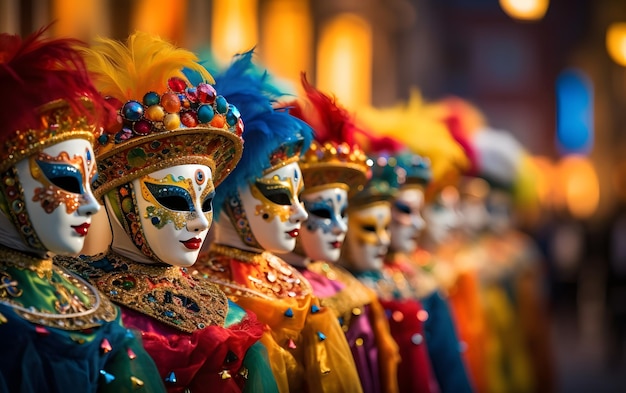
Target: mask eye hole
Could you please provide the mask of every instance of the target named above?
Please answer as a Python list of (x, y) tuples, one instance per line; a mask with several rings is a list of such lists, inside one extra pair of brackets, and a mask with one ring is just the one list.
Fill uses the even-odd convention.
[(314, 209), (310, 211), (311, 214), (316, 216), (320, 218), (327, 219), (331, 219), (331, 212), (327, 209), (323, 209), (319, 208), (321, 209)]
[(265, 184), (260, 182), (256, 182), (255, 184), (257, 188), (265, 198), (274, 203), (280, 205), (287, 206), (292, 205), (291, 194), (286, 188), (282, 187), (277, 187), (271, 184)]
[(182, 211), (186, 212), (190, 211), (194, 211), (193, 205), (191, 202), (191, 198), (187, 190), (180, 187), (169, 185), (160, 185), (146, 182), (145, 185), (158, 203), (165, 208), (175, 211)]
[(72, 193), (81, 194), (81, 185), (77, 178), (69, 176), (59, 176), (61, 177), (56, 177), (49, 179), (53, 184), (60, 188)]
[(362, 227), (363, 230), (369, 232), (376, 232), (376, 227), (372, 225), (366, 225)]
[(189, 211), (189, 207), (185, 198), (178, 196), (166, 196), (164, 197), (156, 197), (157, 202), (167, 209), (178, 211)]
[(211, 212), (212, 210), (212, 206), (213, 196), (211, 195), (204, 200), (202, 206), (202, 211), (205, 213)]
[(406, 214), (410, 214), (411, 212), (411, 210), (409, 206), (403, 203), (397, 202), (394, 205), (395, 208), (402, 213)]
[(82, 181), (83, 177), (80, 171), (75, 167), (71, 165), (65, 164), (52, 163), (43, 161), (37, 161), (37, 164), (46, 178), (54, 185), (70, 193), (81, 194), (83, 193), (83, 188)]

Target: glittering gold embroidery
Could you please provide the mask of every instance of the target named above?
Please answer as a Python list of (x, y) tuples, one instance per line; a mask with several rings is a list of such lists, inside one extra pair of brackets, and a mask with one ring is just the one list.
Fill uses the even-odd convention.
[[(57, 266), (53, 265), (51, 260), (35, 258), (23, 253), (5, 248), (0, 246), (0, 269), (4, 270), (2, 276), (10, 276), (7, 271), (11, 268), (34, 272), (38, 277), (47, 281), (50, 286), (54, 287), (57, 298), (54, 302), (56, 313), (36, 308), (32, 305), (23, 303), (22, 298), (18, 296), (8, 297), (0, 296), (0, 302), (10, 306), (21, 317), (33, 323), (66, 330), (81, 330), (100, 326), (104, 323), (113, 321), (117, 316), (117, 308), (107, 299), (99, 294), (97, 290), (80, 278)], [(21, 290), (19, 280), (13, 278), (8, 281), (14, 290)], [(88, 300), (83, 302), (78, 294), (73, 292), (72, 287), (77, 288)]]
[[(256, 206), (255, 215), (261, 215), (265, 221), (271, 221), (274, 217), (278, 217), (282, 222), (286, 222), (292, 214), (292, 206), (301, 203), (297, 200), (297, 196), (303, 187), (303, 183), (300, 179), (298, 182), (298, 189), (295, 190), (291, 179), (281, 179), (277, 174), (269, 179), (261, 178), (256, 180), (256, 183), (250, 186), (250, 190), (253, 197), (262, 203)], [(278, 203), (271, 200), (278, 195), (281, 197), (282, 202)]]
[[(170, 209), (161, 205), (156, 197), (149, 189), (149, 184), (154, 184), (163, 186), (172, 186), (173, 192), (179, 196), (184, 197), (181, 193), (186, 191), (189, 198), (188, 203), (193, 204), (196, 199), (196, 192), (191, 179), (180, 176), (177, 180), (173, 175), (169, 174), (161, 179), (156, 179), (149, 176), (145, 176), (140, 179), (141, 193), (144, 199), (154, 206), (148, 206), (144, 215), (145, 218), (156, 218), (152, 223), (159, 229), (165, 226), (167, 223), (172, 222), (177, 230), (183, 229), (188, 221), (195, 219), (198, 214), (204, 214), (209, 222), (212, 222), (212, 212), (197, 212), (191, 204), (188, 210), (182, 211), (178, 211)], [(200, 201), (204, 201), (214, 190), (212, 182), (210, 182), (200, 196)], [(194, 181), (198, 184), (199, 178), (205, 179), (206, 175), (199, 176), (197, 170)], [(199, 184), (205, 183), (203, 179)]]
[[(228, 295), (266, 297), (264, 298), (302, 297), (310, 295), (312, 291), (310, 284), (297, 270), (278, 257), (268, 252), (259, 253), (251, 252), (223, 245), (212, 244), (208, 255), (199, 259), (196, 265), (200, 273), (204, 273), (207, 279), (221, 286)], [(232, 260), (242, 263), (253, 264), (254, 268), (249, 270), (246, 282), (234, 282), (230, 264)]]
[[(68, 152), (61, 152), (58, 156), (53, 157), (42, 152), (30, 157), (29, 162), (30, 171), (33, 178), (41, 183), (44, 187), (35, 189), (33, 199), (35, 202), (39, 201), (44, 209), (48, 214), (52, 213), (60, 204), (64, 204), (66, 209), (67, 214), (71, 214), (77, 210), (84, 198), (81, 193), (76, 193), (65, 190), (54, 184), (49, 180), (43, 172), (38, 162), (64, 163), (72, 166), (78, 170), (82, 176), (82, 189), (88, 189), (90, 181), (96, 173), (97, 169), (94, 160), (86, 158), (82, 156), (75, 155), (74, 158), (70, 158)], [(87, 157), (92, 153), (86, 150)], [(85, 175), (89, 172), (89, 176)]]
[[(110, 252), (83, 259), (67, 257), (57, 257), (56, 261), (64, 266), (85, 276), (114, 302), (140, 312), (187, 333), (212, 325), (223, 326), (228, 309), (227, 299), (224, 293), (216, 286), (205, 280), (193, 277), (183, 268), (172, 266), (149, 265), (138, 263), (110, 251)], [(100, 263), (105, 260), (109, 263), (108, 272), (93, 265), (94, 261)]]

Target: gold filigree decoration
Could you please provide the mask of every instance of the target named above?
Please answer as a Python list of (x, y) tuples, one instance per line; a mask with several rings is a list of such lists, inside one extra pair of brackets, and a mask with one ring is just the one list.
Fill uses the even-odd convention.
[[(148, 265), (134, 262), (109, 250), (108, 253), (82, 259), (78, 258), (56, 257), (59, 263), (85, 276), (114, 302), (156, 319), (181, 331), (189, 333), (212, 325), (223, 326), (228, 309), (228, 302), (225, 294), (216, 286), (208, 281), (196, 278), (187, 273), (186, 269), (174, 266)], [(105, 259), (108, 264), (107, 271), (94, 267), (94, 261), (101, 265)]]
[[(195, 265), (200, 273), (204, 273), (207, 279), (219, 285), (228, 295), (260, 297), (273, 299), (278, 298), (294, 298), (308, 296), (313, 292), (309, 282), (294, 268), (278, 257), (268, 252), (257, 253), (217, 244), (212, 244), (208, 255), (199, 259)], [(254, 265), (253, 269), (248, 270), (248, 275), (245, 282), (234, 282), (231, 261)]]
[[(23, 291), (32, 285), (31, 279), (27, 279), (29, 274), (34, 274), (48, 284), (48, 289), (57, 298), (51, 299), (41, 287), (39, 291), (29, 291), (29, 298), (21, 297), (1, 298), (0, 302), (9, 306), (22, 318), (36, 324), (66, 330), (82, 330), (101, 326), (116, 319), (118, 310), (109, 300), (101, 296), (99, 292), (87, 282), (62, 268), (54, 265), (50, 259), (39, 259), (17, 251), (0, 246), (0, 267), (7, 276), (14, 268), (13, 272), (22, 271), (22, 274), (13, 274), (10, 279), (15, 290)], [(55, 312), (38, 307), (34, 304), (24, 303), (29, 299), (34, 303), (51, 302)]]

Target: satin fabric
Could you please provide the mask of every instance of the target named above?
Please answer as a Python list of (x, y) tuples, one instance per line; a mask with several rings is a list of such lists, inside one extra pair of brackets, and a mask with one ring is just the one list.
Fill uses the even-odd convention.
[(480, 294), (480, 286), (475, 271), (466, 271), (458, 274), (454, 283), (448, 290), (448, 299), (463, 347), (463, 353), (472, 381), (477, 392), (489, 392), (487, 377), (487, 343), (489, 339), (484, 308)]
[[(143, 391), (161, 392), (166, 391), (157, 373), (155, 364), (142, 347), (142, 343), (133, 332), (122, 326), (120, 311), (112, 322), (104, 322), (98, 327), (82, 330), (67, 330), (39, 325), (26, 320), (16, 313), (11, 305), (0, 302), (0, 336), (2, 340), (0, 362), (0, 391), (27, 393), (80, 391), (85, 392), (136, 392), (132, 377), (142, 385)], [(0, 265), (0, 272), (8, 274), (23, 292), (22, 296), (16, 298), (24, 305), (30, 305), (42, 310), (54, 311), (54, 288), (47, 278), (39, 276), (33, 271)], [(71, 290), (78, 290), (65, 276), (54, 273), (51, 279)], [(79, 291), (73, 294), (84, 299), (84, 294)], [(105, 343), (105, 338), (110, 346), (110, 351)]]
[[(442, 393), (459, 393), (470, 392), (474, 390), (463, 359), (456, 326), (452, 317), (449, 304), (440, 291), (435, 276), (424, 267), (426, 264), (424, 252), (420, 252), (421, 259), (414, 261), (405, 254), (400, 253), (390, 254), (385, 262), (384, 270), (393, 277), (397, 286), (410, 287), (402, 293), (420, 301), (425, 311), (424, 318), (424, 328), (429, 356), (435, 377)], [(434, 263), (433, 258), (428, 258), (430, 263)]]
[(398, 347), (390, 333), (388, 324), (382, 307), (378, 301), (376, 294), (361, 283), (350, 273), (337, 266), (322, 262), (316, 262), (309, 265), (307, 269), (300, 270), (313, 286), (314, 293), (320, 297), (323, 305), (331, 307), (342, 324), (355, 361), (364, 392), (385, 392), (392, 393), (398, 391), (397, 376), (397, 365), (400, 359)]
[(381, 271), (358, 272), (354, 275), (364, 283), (379, 293), (379, 300), (389, 321), (390, 331), (399, 348), (401, 360), (398, 367), (398, 384), (400, 392), (418, 392), (435, 393), (440, 391), (432, 370), (432, 366), (429, 358), (423, 323), (424, 315), (421, 303), (415, 299), (402, 299), (392, 280)]
[[(271, 366), (281, 393), (292, 392), (320, 393), (325, 392), (363, 392), (351, 352), (342, 330), (331, 309), (321, 306), (318, 299), (310, 293), (292, 297), (274, 297), (255, 291), (255, 287), (249, 277), (262, 276), (256, 273), (266, 271), (268, 261), (259, 261), (252, 263), (221, 255), (213, 251), (206, 255), (201, 256), (194, 267), (207, 275), (207, 279), (223, 287), (226, 293), (238, 289), (242, 291), (241, 295), (228, 294), (230, 299), (246, 310), (254, 312), (267, 327), (261, 340), (267, 349)], [(206, 267), (211, 258), (221, 258), (222, 262), (227, 260), (227, 265), (221, 275)], [(292, 271), (292, 267), (280, 259), (281, 268)]]

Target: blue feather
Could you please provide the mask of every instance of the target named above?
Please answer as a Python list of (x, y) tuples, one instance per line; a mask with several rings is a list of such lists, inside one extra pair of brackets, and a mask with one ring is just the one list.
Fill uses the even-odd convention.
[(271, 82), (271, 75), (265, 70), (260, 69), (252, 62), (253, 50), (236, 56), (230, 66), (223, 71), (213, 72), (215, 80), (215, 87), (219, 95), (224, 96), (229, 103), (234, 105), (239, 109), (244, 125), (244, 131), (242, 136), (244, 140), (244, 147), (242, 159), (231, 173), (216, 190), (216, 196), (214, 200), (214, 217), (219, 220), (219, 213), (225, 200), (232, 196), (236, 195), (238, 189), (248, 185), (256, 179), (263, 176), (263, 171), (271, 167), (270, 156), (280, 145), (303, 142), (302, 154), (308, 149), (313, 137), (313, 133), (310, 126), (296, 117), (292, 116), (285, 110), (277, 110), (273, 107), (285, 94)]

